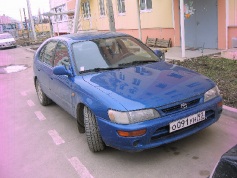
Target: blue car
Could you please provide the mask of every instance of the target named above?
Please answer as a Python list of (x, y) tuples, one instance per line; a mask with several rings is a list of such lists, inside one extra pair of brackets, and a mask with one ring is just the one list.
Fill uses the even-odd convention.
[(45, 41), (37, 50), (34, 57), (34, 82), (39, 101), (44, 106), (48, 105), (53, 101), (73, 116), (77, 121), (78, 129), (80, 133), (86, 133), (88, 145), (91, 151), (96, 152), (104, 150), (106, 145), (120, 150), (133, 151), (140, 151), (169, 143), (188, 136), (197, 132), (209, 126), (218, 120), (222, 111), (222, 98), (215, 83), (208, 78), (191, 70), (175, 65), (167, 63), (162, 59), (159, 51), (153, 51), (145, 45), (139, 40), (129, 35), (121, 33), (104, 32), (102, 33), (97, 32), (93, 33), (85, 33), (65, 35), (51, 38)]

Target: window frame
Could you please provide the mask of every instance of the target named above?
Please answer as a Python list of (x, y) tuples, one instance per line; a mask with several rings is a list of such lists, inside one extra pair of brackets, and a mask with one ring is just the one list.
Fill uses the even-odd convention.
[(81, 2), (82, 13), (83, 11), (82, 15), (83, 13), (83, 18), (86, 19), (90, 19), (91, 18), (91, 14), (90, 1), (86, 1), (82, 3)]
[[(125, 0), (117, 0), (117, 10), (118, 10), (118, 13), (119, 15), (125, 15), (126, 14), (126, 6), (125, 6)], [(123, 4), (124, 4), (124, 9), (123, 9)], [(125, 10), (123, 11), (123, 10)], [(121, 11), (121, 12), (120, 12)]]
[[(53, 23), (66, 21), (68, 20), (68, 16), (65, 14), (61, 14), (59, 15), (55, 15), (52, 17), (52, 21)], [(63, 4), (54, 8), (53, 9), (54, 12), (57, 13), (62, 13), (66, 11), (67, 11), (66, 6), (66, 4)]]
[(105, 1), (104, 0), (100, 0), (98, 1), (99, 5), (99, 9), (100, 17), (102, 17), (106, 16), (105, 5)]
[[(144, 2), (145, 8), (143, 9), (141, 9), (142, 0), (140, 0), (140, 12), (151, 12), (152, 10), (152, 0), (144, 0)], [(147, 6), (147, 1), (151, 1), (151, 8), (148, 9), (147, 7), (148, 5)]]

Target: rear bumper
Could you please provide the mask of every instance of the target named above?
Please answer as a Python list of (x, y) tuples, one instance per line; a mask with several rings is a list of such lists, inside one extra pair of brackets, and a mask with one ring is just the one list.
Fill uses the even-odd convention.
[[(97, 118), (97, 120), (102, 138), (106, 145), (116, 148), (120, 150), (131, 151), (140, 151), (151, 148), (155, 147), (175, 141), (183, 138), (193, 134), (209, 126), (217, 121), (220, 117), (222, 111), (222, 107), (218, 107), (216, 104), (223, 100), (221, 97), (217, 97), (217, 98), (193, 108), (160, 118), (135, 124), (125, 125), (113, 123), (109, 121), (102, 118)], [(172, 133), (169, 133), (169, 123), (173, 122), (173, 121), (181, 119), (200, 112), (201, 111), (205, 111), (206, 115), (206, 119), (203, 121), (195, 124), (188, 127)], [(141, 129), (145, 129), (148, 131), (144, 135), (136, 137), (122, 137), (118, 135), (117, 130), (130, 131), (143, 130)]]
[(0, 45), (0, 49), (8, 48), (12, 47), (16, 47), (16, 43), (14, 42), (8, 42), (6, 43), (1, 43)]

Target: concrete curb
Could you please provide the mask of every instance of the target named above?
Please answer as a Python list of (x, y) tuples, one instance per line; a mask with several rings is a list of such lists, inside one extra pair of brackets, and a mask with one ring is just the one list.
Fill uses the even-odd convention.
[(227, 106), (224, 105), (223, 108), (223, 112), (222, 113), (227, 116), (237, 119), (237, 109), (235, 108), (234, 108)]
[(22, 46), (18, 45), (18, 47), (25, 48), (25, 50), (29, 51), (30, 52), (35, 53), (36, 50), (31, 49), (30, 46)]
[(35, 50), (28, 48), (26, 48), (26, 50), (34, 53), (35, 51)]

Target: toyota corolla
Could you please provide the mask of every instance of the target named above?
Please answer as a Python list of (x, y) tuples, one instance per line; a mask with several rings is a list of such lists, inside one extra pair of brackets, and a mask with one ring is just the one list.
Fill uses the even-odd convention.
[(222, 99), (218, 88), (215, 83), (208, 78), (191, 70), (175, 65), (167, 63), (161, 56), (159, 51), (153, 51), (140, 41), (129, 35), (120, 33), (97, 33), (89, 33), (73, 34), (50, 38), (41, 45), (36, 52), (34, 58), (34, 82), (39, 101), (44, 106), (48, 105), (53, 101), (73, 116), (77, 121), (78, 129), (80, 133), (86, 133), (88, 145), (91, 151), (95, 152), (104, 150), (105, 146), (113, 147), (117, 149), (129, 151), (140, 151), (169, 143), (188, 136), (197, 132), (209, 126), (218, 120), (222, 111)]

